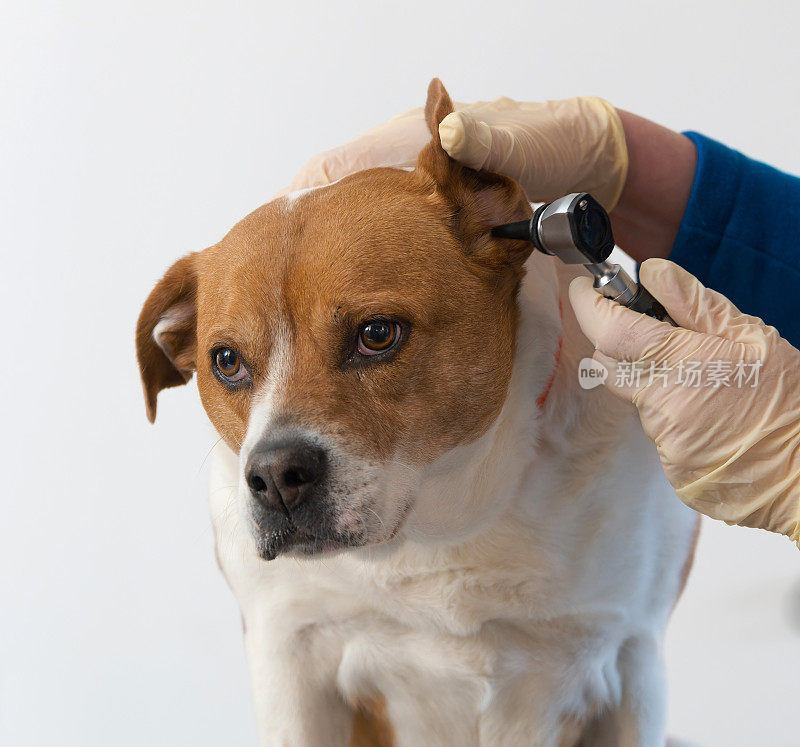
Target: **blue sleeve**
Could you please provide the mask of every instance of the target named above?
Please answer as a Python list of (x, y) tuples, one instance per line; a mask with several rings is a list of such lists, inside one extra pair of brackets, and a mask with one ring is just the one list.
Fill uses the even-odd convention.
[(698, 156), (697, 170), (687, 207), (669, 258), (689, 271), (706, 285), (725, 295), (742, 311), (759, 317), (774, 327), (796, 347), (800, 348), (800, 313), (795, 305), (800, 295), (800, 179), (758, 162), (697, 133), (685, 133), (696, 145)]

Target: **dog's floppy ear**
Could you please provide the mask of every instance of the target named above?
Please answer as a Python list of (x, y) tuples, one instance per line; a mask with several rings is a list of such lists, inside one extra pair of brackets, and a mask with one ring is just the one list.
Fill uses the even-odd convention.
[(442, 147), (439, 132), (439, 123), (454, 110), (452, 102), (441, 81), (435, 77), (429, 85), (424, 117), (432, 136), (431, 142), (420, 152), (417, 163), (417, 172), (431, 179), (436, 189), (449, 203), (452, 209), (452, 223), (455, 233), (464, 243), (470, 255), (489, 263), (510, 265), (519, 270), (534, 246), (528, 242), (493, 238), (490, 233), (491, 228), (497, 225), (531, 218), (531, 207), (521, 187), (510, 178), (490, 172), (470, 169), (453, 160)]
[(188, 383), (196, 367), (196, 295), (197, 291), (196, 254), (190, 254), (173, 264), (149, 295), (139, 316), (136, 332), (137, 355), (144, 391), (147, 416), (151, 423), (155, 421), (157, 396), (162, 389)]

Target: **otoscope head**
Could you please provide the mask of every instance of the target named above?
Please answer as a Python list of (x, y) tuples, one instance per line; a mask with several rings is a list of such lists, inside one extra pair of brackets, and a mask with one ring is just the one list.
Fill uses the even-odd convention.
[(608, 214), (598, 202), (587, 193), (573, 193), (538, 208), (530, 221), (507, 224), (494, 228), (491, 233), (498, 237), (530, 240), (542, 252), (554, 255), (567, 264), (596, 264), (607, 260), (614, 247), (614, 239)]

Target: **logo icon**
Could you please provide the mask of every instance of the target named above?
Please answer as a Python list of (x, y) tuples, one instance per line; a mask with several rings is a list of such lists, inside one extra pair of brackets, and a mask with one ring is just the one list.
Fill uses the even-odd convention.
[(587, 390), (592, 389), (603, 384), (608, 376), (608, 369), (601, 363), (591, 358), (583, 358), (580, 362), (578, 368), (578, 376), (579, 384), (582, 388)]

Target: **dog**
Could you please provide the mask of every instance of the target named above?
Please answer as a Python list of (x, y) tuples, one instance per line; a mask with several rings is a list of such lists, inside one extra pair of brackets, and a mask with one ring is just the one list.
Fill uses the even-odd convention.
[(663, 745), (665, 738), (665, 680), (661, 649), (664, 629), (691, 566), (699, 520), (674, 496), (634, 410), (604, 389), (579, 387), (578, 364), (593, 352), (567, 304), (567, 285), (578, 272), (518, 241), (491, 237), (491, 226), (531, 217), (531, 207), (521, 188), (508, 178), (459, 166), (441, 147), (437, 125), (454, 108), (443, 85), (433, 79), (424, 113), (432, 137), (412, 171), (388, 168), (363, 170), (330, 185), (274, 199), (242, 220), (216, 245), (178, 260), (149, 295), (138, 320), (137, 347), (148, 417), (154, 421), (158, 391), (196, 378), (202, 402), (222, 441), (212, 473), (211, 508), (218, 562), (240, 605), (261, 745)]

